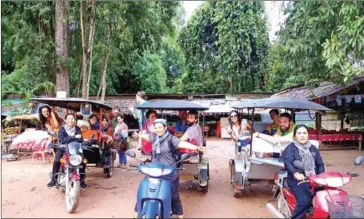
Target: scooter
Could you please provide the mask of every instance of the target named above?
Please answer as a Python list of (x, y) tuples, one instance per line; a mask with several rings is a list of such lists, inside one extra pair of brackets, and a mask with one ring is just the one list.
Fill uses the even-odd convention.
[[(361, 165), (364, 161), (364, 156), (360, 156), (355, 159), (354, 163), (355, 167), (345, 174), (343, 174), (336, 172), (327, 172), (310, 177), (305, 177), (305, 179), (298, 184), (309, 183), (309, 184), (313, 197), (312, 205), (306, 214), (305, 218), (364, 218), (364, 199), (360, 197), (348, 195), (345, 191), (339, 188), (352, 181), (352, 177), (360, 176), (355, 173), (351, 173), (355, 168)], [(273, 189), (274, 197), (277, 197), (276, 206), (270, 203), (266, 204), (268, 211), (276, 218), (291, 218), (294, 209), (296, 205), (296, 201), (292, 192), (288, 186), (286, 178), (287, 174), (286, 170), (282, 170), (274, 175), (275, 185)], [(303, 162), (295, 160), (293, 164), (297, 169), (303, 169)]]
[[(171, 182), (167, 179), (177, 173), (176, 172), (180, 168), (176, 168), (177, 164), (189, 158), (191, 156), (186, 153), (181, 156), (181, 159), (172, 166), (162, 164), (158, 163), (151, 163), (145, 164), (142, 162), (137, 166), (130, 165), (130, 167), (134, 167), (138, 169), (137, 170), (145, 175), (145, 178), (141, 182), (138, 189), (137, 196), (137, 206), (138, 218), (170, 218), (171, 212)], [(129, 156), (137, 160), (135, 152), (131, 150), (127, 150), (126, 153)]]

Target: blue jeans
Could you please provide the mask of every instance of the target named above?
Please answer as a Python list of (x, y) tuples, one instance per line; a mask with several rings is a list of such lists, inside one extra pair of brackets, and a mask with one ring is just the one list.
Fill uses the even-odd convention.
[(118, 150), (119, 158), (119, 163), (122, 164), (126, 165), (127, 163), (127, 157), (125, 151)]

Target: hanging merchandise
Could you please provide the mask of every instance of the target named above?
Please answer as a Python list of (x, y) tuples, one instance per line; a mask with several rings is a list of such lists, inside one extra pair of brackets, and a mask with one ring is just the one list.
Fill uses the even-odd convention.
[(362, 101), (362, 96), (360, 95), (355, 95), (355, 103), (361, 103)]
[(336, 100), (338, 106), (341, 106), (342, 104), (342, 99), (341, 95), (337, 95)]
[(345, 96), (346, 102), (346, 103), (350, 103), (352, 100), (353, 96), (351, 95), (347, 95)]

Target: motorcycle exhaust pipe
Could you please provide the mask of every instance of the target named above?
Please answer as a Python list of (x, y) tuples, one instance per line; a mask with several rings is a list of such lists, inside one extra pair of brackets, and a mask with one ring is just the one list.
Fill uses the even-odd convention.
[(271, 203), (267, 203), (266, 206), (267, 210), (276, 218), (286, 218), (279, 212), (278, 211)]

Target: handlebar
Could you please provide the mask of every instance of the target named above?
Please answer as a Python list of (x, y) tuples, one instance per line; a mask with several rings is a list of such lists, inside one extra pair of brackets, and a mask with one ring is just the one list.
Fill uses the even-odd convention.
[(350, 173), (351, 177), (358, 177), (360, 175), (357, 173)]
[[(81, 143), (82, 145), (82, 149), (86, 150), (90, 150), (94, 148), (99, 148), (99, 146), (97, 145), (92, 145), (91, 142), (87, 141), (85, 141)], [(67, 144), (62, 144), (50, 143), (48, 147), (48, 149), (57, 148), (66, 148)]]
[(305, 183), (309, 183), (309, 180), (307, 176), (304, 176), (304, 179), (296, 184), (299, 185)]
[(298, 185), (305, 183), (309, 183), (309, 180), (304, 180), (299, 182), (296, 184)]

